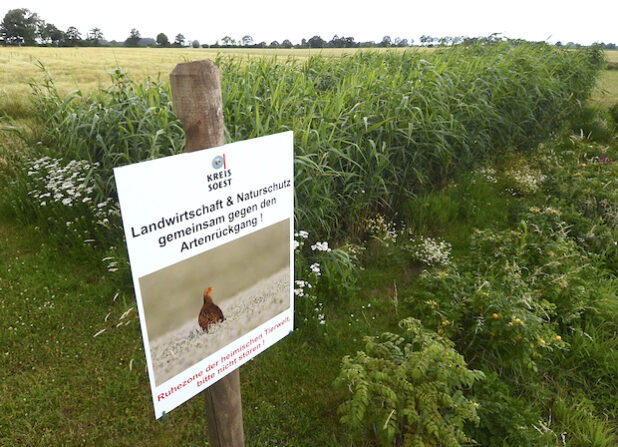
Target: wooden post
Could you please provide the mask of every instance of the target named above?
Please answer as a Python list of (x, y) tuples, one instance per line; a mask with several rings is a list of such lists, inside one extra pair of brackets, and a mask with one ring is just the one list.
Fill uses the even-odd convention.
[[(207, 60), (177, 64), (170, 75), (174, 113), (181, 119), (186, 135), (186, 144), (185, 151), (188, 152), (220, 146), (225, 144), (222, 96), (219, 70), (213, 63)], [(209, 439), (211, 447), (235, 447), (244, 446), (239, 370), (237, 369), (203, 391), (206, 399)]]
[(224, 133), (223, 108), (220, 75), (218, 68), (208, 60), (177, 64), (170, 75), (174, 111), (181, 121), (186, 133), (186, 144), (185, 151), (188, 152), (220, 146), (225, 144)]

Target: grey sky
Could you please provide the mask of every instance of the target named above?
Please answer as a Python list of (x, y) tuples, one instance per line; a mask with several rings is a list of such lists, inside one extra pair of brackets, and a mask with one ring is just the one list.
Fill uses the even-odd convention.
[(162, 31), (172, 40), (180, 32), (189, 40), (198, 40), (202, 43), (212, 43), (227, 35), (237, 40), (248, 33), (257, 42), (289, 39), (294, 43), (317, 34), (329, 41), (335, 33), (340, 36), (352, 36), (358, 41), (380, 41), (384, 35), (417, 40), (424, 33), (433, 36), (486, 36), (492, 33), (500, 33), (506, 37), (588, 44), (599, 41), (618, 43), (618, 0), (521, 0), (517, 1), (481, 0), (445, 0), (441, 1), (395, 0), (378, 2), (317, 0), (299, 2), (279, 0), (257, 1), (253, 0), (209, 1), (109, 0), (101, 1), (67, 0), (0, 0), (0, 19), (9, 9), (26, 8), (38, 13), (41, 18), (63, 30), (75, 25), (84, 36), (89, 29), (96, 27), (101, 29), (106, 39), (122, 41), (128, 37), (131, 28), (139, 29), (142, 37), (154, 37)]

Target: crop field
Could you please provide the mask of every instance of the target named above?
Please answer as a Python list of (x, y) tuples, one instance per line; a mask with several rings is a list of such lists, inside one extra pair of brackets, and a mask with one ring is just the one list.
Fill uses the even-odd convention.
[(129, 446), (206, 446), (204, 399), (197, 396), (158, 421), (153, 416), (146, 366), (112, 172), (115, 166), (183, 152), (185, 134), (171, 107), (168, 74), (178, 62), (213, 57), (221, 71), (227, 142), (294, 130), (295, 170), (295, 330), (285, 339), (241, 368), (244, 428), (247, 446), (364, 446), (608, 447), (618, 445), (618, 109), (618, 70), (606, 69), (618, 54), (594, 49), (566, 50), (536, 43), (480, 42), (474, 45), (424, 51), (252, 51), (128, 49), (0, 49), (0, 295), (0, 446), (124, 445)]
[[(51, 74), (58, 90), (64, 93), (80, 88), (85, 93), (109, 86), (111, 81), (108, 73), (121, 66), (135, 81), (142, 81), (149, 76), (166, 79), (176, 64), (188, 61), (221, 57), (234, 57), (244, 59), (267, 57), (275, 57), (285, 60), (289, 57), (301, 61), (318, 54), (328, 57), (339, 57), (359, 51), (352, 49), (295, 50), (275, 49), (164, 49), (142, 48), (30, 48), (0, 47), (0, 116), (4, 113), (10, 113), (12, 117), (26, 116), (31, 113), (31, 104), (27, 101), (30, 91), (29, 82), (43, 78), (41, 65)], [(395, 49), (379, 51), (403, 51)]]
[(606, 56), (609, 63), (610, 62), (618, 63), (618, 50), (607, 50), (606, 52)]
[(593, 98), (593, 102), (603, 107), (610, 107), (618, 103), (618, 70), (605, 70), (600, 76), (598, 85)]
[(618, 50), (609, 50), (605, 52), (609, 69), (605, 70), (601, 73), (598, 85), (593, 98), (593, 102), (604, 107), (610, 107), (618, 103)]
[[(109, 86), (111, 80), (108, 73), (121, 66), (134, 80), (142, 81), (148, 77), (167, 79), (168, 75), (176, 64), (187, 61), (223, 57), (247, 58), (276, 57), (283, 61), (291, 58), (301, 62), (312, 56), (320, 55), (331, 58), (369, 50), (345, 49), (262, 49), (160, 49), (146, 48), (142, 49), (124, 48), (23, 48), (0, 47), (0, 116), (8, 114), (15, 118), (28, 117), (32, 111), (32, 105), (29, 100), (30, 82), (44, 78), (42, 67), (46, 69), (53, 78), (59, 92), (67, 93), (78, 88), (85, 93)], [(599, 88), (595, 91), (593, 102), (607, 106), (618, 102), (618, 70), (607, 70), (602, 73)], [(373, 49), (368, 51), (389, 52), (416, 51), (432, 52), (433, 48), (416, 48), (414, 49)], [(607, 50), (606, 55), (608, 62), (618, 64), (618, 51)]]

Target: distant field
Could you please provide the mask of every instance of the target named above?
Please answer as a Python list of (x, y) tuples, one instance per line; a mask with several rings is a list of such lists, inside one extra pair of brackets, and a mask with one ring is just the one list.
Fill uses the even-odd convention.
[[(596, 91), (593, 97), (593, 101), (598, 104), (607, 107), (618, 103), (618, 70), (614, 69), (602, 71)], [(607, 61), (611, 64), (615, 65), (618, 64), (618, 50), (612, 50), (610, 51), (606, 51)]]
[(78, 86), (84, 89), (99, 87), (108, 83), (107, 71), (121, 66), (137, 79), (150, 75), (155, 76), (160, 73), (166, 77), (177, 63), (208, 58), (213, 59), (218, 55), (248, 57), (276, 56), (286, 58), (290, 56), (297, 58), (304, 59), (312, 55), (323, 54), (327, 56), (337, 57), (357, 50), (328, 49), (324, 50), (293, 50), (253, 49), (249, 50), (237, 49), (160, 49), (142, 48), (138, 49), (126, 48), (9, 48), (0, 48), (0, 82), (3, 87), (13, 91), (16, 85), (27, 85), (30, 78), (40, 78), (40, 71), (36, 65), (38, 60), (50, 71), (61, 85), (73, 88)]
[[(268, 49), (162, 49), (142, 48), (138, 49), (124, 48), (16, 48), (0, 47), (0, 116), (8, 114), (16, 118), (26, 118), (30, 113), (30, 104), (28, 98), (30, 90), (29, 84), (30, 80), (41, 80), (44, 76), (36, 63), (40, 61), (52, 76), (59, 91), (65, 93), (77, 89), (87, 92), (109, 85), (108, 71), (121, 66), (133, 79), (141, 80), (149, 76), (166, 78), (177, 63), (208, 58), (213, 59), (218, 55), (254, 58), (254, 57), (275, 56), (284, 59), (291, 57), (303, 60), (311, 56), (320, 54), (330, 57), (338, 57), (360, 51), (356, 49), (308, 49), (304, 50)], [(602, 73), (599, 85), (593, 99), (595, 103), (607, 106), (618, 102), (618, 71), (610, 70)], [(618, 51), (606, 51), (608, 62), (618, 62)], [(380, 50), (373, 49), (370, 51), (403, 51), (400, 49)], [(407, 51), (419, 51), (418, 47)]]
[(618, 70), (606, 70), (601, 73), (598, 84), (592, 99), (593, 102), (604, 107), (608, 107), (618, 103)]
[[(65, 93), (77, 89), (87, 92), (109, 85), (110, 80), (108, 72), (120, 66), (128, 72), (132, 79), (141, 80), (149, 76), (166, 78), (177, 63), (209, 58), (214, 59), (218, 55), (254, 58), (266, 56), (270, 57), (275, 56), (285, 59), (291, 57), (303, 60), (311, 56), (320, 54), (330, 57), (337, 57), (359, 51), (355, 49), (308, 49), (304, 50), (268, 49), (207, 49), (101, 48), (16, 48), (0, 47), (0, 116), (8, 114), (18, 118), (25, 118), (29, 113), (28, 95), (30, 91), (29, 82), (34, 79), (41, 80), (44, 76), (36, 63), (40, 61), (52, 76), (58, 89)], [(401, 49), (385, 51), (402, 51)]]

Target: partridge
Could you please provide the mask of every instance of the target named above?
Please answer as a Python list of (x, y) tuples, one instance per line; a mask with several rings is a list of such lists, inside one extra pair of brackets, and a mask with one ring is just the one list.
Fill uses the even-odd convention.
[(211, 326), (217, 323), (225, 320), (225, 319), (221, 310), (217, 305), (213, 303), (212, 297), (210, 295), (213, 287), (208, 287), (205, 291), (203, 295), (203, 305), (199, 314), (198, 321), (201, 328), (207, 332)]

